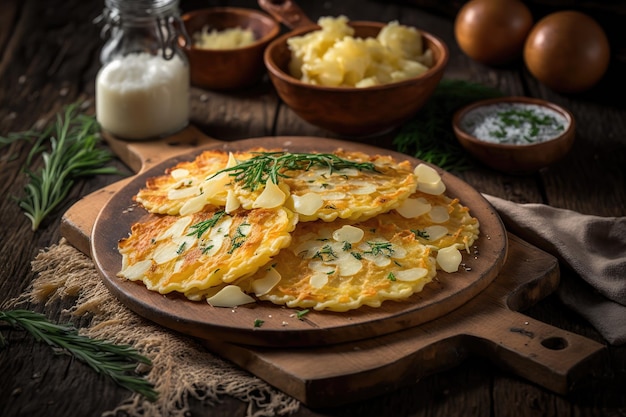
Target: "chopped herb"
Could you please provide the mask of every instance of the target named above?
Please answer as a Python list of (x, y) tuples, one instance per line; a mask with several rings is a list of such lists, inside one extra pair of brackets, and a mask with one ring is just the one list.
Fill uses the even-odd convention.
[(388, 242), (377, 242), (369, 241), (365, 242), (370, 246), (370, 251), (364, 251), (364, 253), (373, 255), (374, 256), (382, 255), (390, 257), (394, 251), (392, 243)]
[(362, 255), (360, 253), (356, 252), (351, 252), (351, 255), (354, 257), (358, 260), (362, 260)]
[(402, 267), (402, 265), (396, 260), (394, 260), (394, 264), (400, 267)]
[(277, 185), (279, 177), (286, 177), (285, 171), (308, 170), (314, 166), (328, 167), (331, 173), (336, 170), (351, 168), (362, 170), (376, 171), (375, 164), (368, 162), (358, 162), (345, 159), (333, 154), (325, 153), (300, 153), (278, 152), (255, 152), (253, 157), (243, 161), (234, 166), (223, 169), (214, 174), (211, 178), (223, 172), (228, 172), (230, 176), (234, 177), (235, 181), (241, 183), (245, 189), (255, 190), (270, 180)]
[(347, 251), (351, 249), (352, 249), (352, 244), (349, 242), (345, 241), (342, 248), (344, 250), (342, 251)]
[(243, 223), (237, 227), (235, 236), (232, 238), (231, 243), (231, 247), (229, 251), (228, 250), (228, 254), (231, 254), (237, 249), (243, 245), (247, 236), (248, 235), (244, 234), (242, 228), (251, 225), (248, 223)]
[(499, 129), (488, 133), (504, 142), (507, 142), (508, 132), (507, 128), (512, 127), (516, 129), (522, 129), (527, 124), (528, 134), (523, 136), (524, 141), (531, 143), (535, 142), (542, 127), (551, 127), (555, 132), (559, 132), (565, 129), (563, 125), (557, 122), (555, 118), (549, 115), (539, 115), (534, 109), (530, 108), (518, 109), (513, 108), (501, 111), (496, 113), (497, 120), (494, 124)]
[(309, 313), (309, 309), (304, 309), (306, 310), (303, 310), (296, 312), (296, 317), (300, 320), (302, 320), (303, 319), (305, 315)]
[(204, 247), (203, 247), (201, 251), (203, 255), (207, 253), (212, 249), (213, 249), (214, 245), (208, 245)]
[(186, 246), (187, 242), (183, 242), (179, 247), (177, 250), (177, 254), (180, 255), (185, 251)]
[(396, 281), (396, 278), (394, 274), (392, 273), (394, 272), (391, 272), (389, 273), (387, 278), (391, 281)]
[(194, 236), (200, 238), (204, 233), (217, 224), (225, 213), (225, 211), (221, 210), (214, 213), (212, 217), (208, 219), (195, 224), (190, 227), (191, 232), (187, 236)]
[(425, 231), (415, 229), (411, 229), (411, 231), (416, 237), (425, 239), (429, 239), (429, 234)]
[(321, 250), (317, 251), (313, 257), (314, 258), (318, 258), (323, 261), (329, 261), (335, 259), (339, 258), (338, 257), (331, 247), (331, 245), (324, 245)]
[(330, 271), (325, 274), (330, 275), (331, 275), (335, 273), (337, 271), (333, 270), (331, 271)]
[(256, 328), (260, 328), (264, 323), (264, 321), (260, 319), (255, 319), (253, 325)]

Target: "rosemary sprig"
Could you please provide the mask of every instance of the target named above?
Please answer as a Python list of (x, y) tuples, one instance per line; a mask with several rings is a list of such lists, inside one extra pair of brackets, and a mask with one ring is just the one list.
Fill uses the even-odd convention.
[[(78, 334), (77, 330), (72, 325), (61, 325), (50, 322), (44, 315), (29, 310), (11, 310), (9, 311), (0, 311), (0, 321), (4, 321), (14, 328), (21, 328), (27, 331), (39, 342), (44, 342), (60, 353), (68, 353), (82, 361), (96, 371), (108, 377), (121, 386), (127, 389), (145, 396), (149, 401), (156, 401), (158, 394), (151, 383), (145, 379), (133, 374), (138, 362), (151, 366), (151, 361), (130, 346), (113, 344), (104, 340), (92, 339)], [(0, 347), (5, 347), (7, 343), (0, 333)]]
[[(40, 132), (30, 131), (10, 134), (5, 138), (0, 138), (0, 143), (7, 144), (22, 140), (31, 141), (33, 145), (27, 157), (23, 170), (29, 180), (25, 188), (25, 195), (17, 201), (31, 222), (33, 231), (38, 229), (43, 219), (48, 215), (65, 199), (76, 179), (80, 177), (99, 174), (117, 174), (118, 169), (103, 166), (112, 158), (112, 154), (105, 150), (97, 147), (99, 140), (99, 126), (94, 116), (89, 116), (78, 112), (78, 103), (66, 106), (62, 113), (58, 114), (54, 125)], [(38, 156), (42, 159), (43, 165), (37, 172), (30, 169)]]
[(455, 111), (465, 105), (478, 100), (502, 96), (500, 91), (480, 84), (462, 80), (442, 80), (426, 105), (417, 113), (415, 117), (403, 125), (393, 139), (393, 144), (397, 150), (438, 166), (444, 170), (460, 172), (472, 167), (472, 161), (458, 143), (452, 129), (452, 118)]
[(186, 236), (196, 236), (199, 240), (204, 233), (216, 225), (225, 214), (226, 214), (224, 210), (219, 210), (214, 213), (212, 217), (206, 220), (198, 222), (190, 227), (190, 231)]
[(223, 169), (214, 174), (211, 178), (223, 172), (228, 172), (230, 176), (234, 177), (234, 180), (243, 184), (243, 188), (253, 190), (266, 183), (268, 179), (278, 185), (278, 177), (288, 177), (283, 171), (308, 170), (314, 166), (321, 166), (328, 167), (331, 173), (336, 170), (351, 168), (359, 170), (377, 171), (375, 165), (369, 162), (358, 162), (345, 159), (333, 154), (325, 153), (300, 153), (278, 152), (255, 152), (253, 157), (247, 160), (241, 162), (235, 166)]

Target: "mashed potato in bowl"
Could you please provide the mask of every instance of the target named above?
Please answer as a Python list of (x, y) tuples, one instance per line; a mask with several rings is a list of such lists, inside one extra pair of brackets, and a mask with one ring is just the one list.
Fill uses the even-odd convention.
[(321, 29), (299, 36), (292, 37), (287, 42), (292, 55), (289, 65), (289, 73), (303, 82), (325, 86), (350, 87), (367, 87), (395, 82), (421, 75), (433, 65), (432, 50), (424, 50), (420, 32), (416, 28), (400, 25), (396, 20), (384, 26), (376, 38), (354, 38), (354, 28), (348, 25), (348, 18), (344, 16), (338, 17), (322, 17), (317, 21)]

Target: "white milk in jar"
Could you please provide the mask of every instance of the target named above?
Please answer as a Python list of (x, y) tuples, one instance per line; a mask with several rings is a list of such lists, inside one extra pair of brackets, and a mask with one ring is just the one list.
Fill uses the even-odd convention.
[(96, 83), (96, 116), (103, 129), (117, 136), (129, 139), (143, 139), (161, 136), (176, 132), (188, 124), (189, 116), (189, 69), (185, 62), (175, 53), (171, 59), (166, 60), (161, 56), (142, 52), (117, 57), (105, 65), (99, 72)]

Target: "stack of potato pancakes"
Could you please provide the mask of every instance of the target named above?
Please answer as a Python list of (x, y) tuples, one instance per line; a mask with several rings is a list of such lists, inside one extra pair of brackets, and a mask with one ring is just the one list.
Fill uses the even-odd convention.
[(424, 163), (414, 167), (407, 161), (396, 161), (392, 157), (337, 150), (331, 153), (295, 153), (258, 148), (243, 152), (232, 153), (215, 150), (204, 151), (193, 161), (179, 163), (160, 176), (148, 180), (134, 198), (149, 213), (131, 228), (130, 235), (118, 242), (123, 264), (118, 276), (133, 281), (142, 281), (148, 289), (161, 293), (180, 292), (193, 301), (205, 300), (215, 307), (231, 307), (261, 300), (291, 307), (312, 308), (316, 310), (347, 311), (366, 305), (378, 308), (385, 299), (403, 300), (420, 291), (442, 270), (449, 273), (458, 271), (462, 261), (461, 249), (468, 251), (479, 235), (479, 223), (460, 202), (445, 195), (446, 187), (437, 171)]

